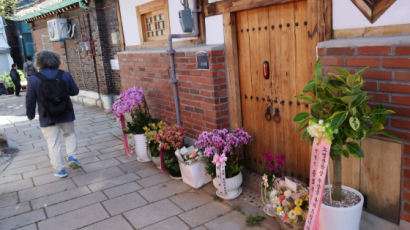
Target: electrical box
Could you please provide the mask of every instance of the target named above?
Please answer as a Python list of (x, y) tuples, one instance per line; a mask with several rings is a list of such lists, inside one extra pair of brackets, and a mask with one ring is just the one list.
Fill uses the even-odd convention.
[(71, 26), (67, 23), (67, 19), (63, 18), (57, 18), (47, 21), (48, 30), (50, 41), (63, 41), (69, 39), (70, 39)]
[(183, 32), (188, 33), (192, 32), (193, 28), (193, 19), (191, 10), (189, 8), (185, 8), (184, 10), (179, 11), (179, 18), (180, 22)]

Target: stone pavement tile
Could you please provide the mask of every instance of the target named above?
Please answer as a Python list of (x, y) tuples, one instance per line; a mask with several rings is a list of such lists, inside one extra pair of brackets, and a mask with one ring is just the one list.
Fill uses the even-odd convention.
[(202, 224), (207, 222), (219, 216), (220, 215), (222, 215), (231, 210), (232, 209), (228, 206), (222, 203), (218, 202), (212, 202), (210, 203), (205, 205), (189, 211), (178, 216), (192, 227), (195, 227)]
[(93, 151), (87, 150), (87, 151), (83, 153), (79, 153), (74, 156), (79, 160), (90, 157), (95, 157), (101, 154), (97, 151)]
[[(210, 222), (205, 224), (205, 225), (208, 229), (229, 230), (243, 230), (247, 229), (258, 230), (262, 230), (266, 228), (260, 227), (248, 227), (246, 224), (246, 216), (236, 211), (232, 211), (234, 212), (229, 213)], [(280, 230), (280, 228), (277, 229)]]
[(79, 186), (95, 183), (100, 181), (105, 180), (123, 175), (124, 174), (119, 168), (115, 167), (110, 167), (112, 168), (109, 168), (92, 172), (86, 174), (73, 177), (74, 182)]
[(111, 199), (115, 197), (121, 196), (121, 195), (136, 191), (142, 188), (142, 187), (135, 182), (130, 182), (132, 183), (129, 183), (121, 185), (105, 190), (104, 191), (105, 194)]
[(208, 230), (206, 228), (202, 226), (198, 226), (198, 227), (192, 229), (195, 230)]
[(50, 162), (48, 159), (47, 161), (43, 161), (36, 164), (34, 165), (38, 168), (36, 169), (48, 168), (52, 167)]
[(133, 229), (127, 221), (121, 216), (116, 216), (105, 220), (91, 225), (81, 229), (82, 230), (116, 230), (114, 229), (123, 230), (133, 230)]
[(152, 225), (143, 228), (143, 230), (160, 230), (158, 229), (165, 230), (177, 230), (175, 229), (182, 230), (186, 230), (190, 229), (185, 223), (176, 217), (172, 217), (168, 219)]
[(132, 210), (123, 214), (131, 223), (136, 229), (141, 228), (146, 226), (160, 221), (176, 215), (183, 211), (170, 201), (166, 199)]
[(81, 161), (80, 162), (82, 165), (96, 162), (100, 160), (97, 156), (88, 156), (90, 157), (86, 157), (79, 159), (80, 158), (76, 158)]
[(122, 150), (117, 152), (121, 153), (121, 155), (116, 156), (117, 161), (118, 160), (122, 163), (126, 163), (136, 161), (136, 157), (134, 156), (129, 156), (125, 155), (124, 150), (123, 152)]
[(106, 201), (103, 202), (103, 204), (106, 209), (112, 215), (120, 214), (121, 213), (141, 206), (147, 204), (147, 203), (138, 193), (134, 192), (129, 194), (125, 195)]
[(10, 206), (18, 203), (18, 197), (17, 192), (11, 192), (13, 193), (8, 193), (1, 195), (0, 196), (0, 208)]
[(45, 168), (43, 168), (27, 172), (22, 174), (23, 176), (23, 178), (29, 178), (42, 175), (49, 174), (53, 173), (53, 168), (49, 167)]
[(50, 217), (58, 215), (90, 205), (99, 202), (103, 201), (107, 199), (105, 195), (101, 192), (96, 192), (98, 193), (93, 193), (73, 199), (49, 206), (45, 209), (48, 217)]
[(15, 230), (37, 230), (37, 228), (35, 224), (31, 224), (17, 229)]
[(163, 173), (159, 173), (161, 174), (158, 174), (148, 177), (138, 180), (137, 182), (144, 187), (148, 187), (162, 183), (168, 181), (172, 180), (171, 179), (169, 176)]
[(90, 172), (107, 168), (121, 164), (120, 163), (119, 161), (113, 158), (110, 158), (110, 159), (98, 161), (98, 162), (87, 164), (83, 164), (82, 167), (86, 172)]
[(0, 229), (3, 230), (7, 230), (31, 224), (41, 220), (45, 219), (46, 217), (43, 210), (36, 210), (31, 212), (22, 214), (5, 219), (0, 221)]
[(16, 174), (18, 174), (31, 171), (36, 169), (37, 168), (33, 165), (27, 165), (29, 166), (21, 167), (22, 168), (8, 169), (8, 168), (1, 174), (4, 176)]
[(23, 160), (32, 159), (36, 158), (40, 156), (44, 156), (48, 154), (48, 151), (42, 151), (36, 150), (35, 152), (29, 153), (25, 152), (23, 153), (19, 152), (17, 155), (13, 160), (13, 162), (17, 162)]
[(141, 169), (143, 170), (136, 171), (136, 174), (143, 178), (147, 177), (161, 173), (161, 172), (158, 168), (154, 167), (150, 167), (152, 168)]
[(123, 150), (124, 149), (124, 145), (121, 143), (118, 144), (114, 146), (98, 150), (100, 151), (98, 152), (102, 152), (100, 153), (104, 154), (120, 150)]
[(38, 223), (39, 230), (70, 230), (80, 228), (94, 223), (100, 221), (109, 217), (109, 216), (100, 203), (86, 207), (58, 216), (47, 219)]
[[(118, 151), (113, 151), (111, 152), (98, 155), (98, 158), (102, 160), (104, 160), (116, 157), (122, 156), (126, 155), (125, 154), (124, 150), (116, 150)], [(134, 156), (133, 156), (129, 158), (134, 158), (136, 160)], [(127, 162), (123, 162), (121, 163), (125, 163)], [(130, 162), (129, 160), (128, 162)]]
[(8, 169), (13, 169), (20, 168), (25, 166), (29, 166), (40, 162), (49, 160), (49, 158), (45, 155), (41, 156), (40, 156), (33, 158), (31, 158), (15, 162), (8, 167)]
[(94, 144), (87, 146), (88, 149), (93, 150), (98, 150), (105, 149), (109, 147), (115, 146), (116, 145), (121, 144), (120, 140), (116, 139), (113, 140), (100, 143)]
[(0, 219), (6, 218), (12, 216), (26, 212), (31, 210), (29, 203), (30, 202), (26, 202), (18, 204), (2, 208), (0, 208)]
[(185, 211), (189, 210), (210, 202), (213, 200), (213, 197), (206, 193), (199, 191), (193, 190), (187, 192), (181, 193), (170, 198), (169, 199), (173, 201), (175, 203)]
[(152, 187), (141, 190), (139, 192), (144, 198), (150, 202), (157, 201), (174, 195), (188, 190), (190, 188), (189, 187), (180, 181), (171, 181), (166, 183), (157, 185)]
[(21, 201), (25, 201), (30, 200), (44, 196), (64, 191), (75, 187), (74, 183), (69, 179), (63, 179), (60, 181), (54, 182), (36, 187), (29, 189), (24, 190), (20, 190), (18, 193)]
[[(15, 182), (21, 180), (22, 180), (22, 176), (19, 174), (14, 174), (16, 175), (5, 176), (1, 176), (0, 179), (0, 184), (3, 184), (11, 182)], [(4, 186), (6, 186), (5, 184)]]
[(71, 199), (89, 194), (90, 192), (88, 188), (86, 187), (78, 187), (80, 188), (76, 188), (61, 192), (51, 195), (31, 200), (31, 202), (33, 209), (36, 209), (49, 206), (57, 203)]
[(18, 191), (29, 188), (33, 187), (33, 183), (32, 183), (31, 179), (24, 179), (26, 180), (21, 180), (13, 182), (10, 182), (6, 184), (1, 185), (0, 188), (0, 195), (3, 194)]
[(119, 185), (131, 182), (136, 180), (140, 178), (136, 175), (132, 173), (127, 173), (127, 174), (113, 178), (99, 182), (88, 185), (89, 188), (94, 192), (106, 189)]
[(61, 179), (55, 176), (54, 177), (54, 173), (50, 173), (42, 175), (33, 177), (33, 179), (35, 186), (37, 186), (50, 183), (53, 182), (61, 180)]
[(149, 163), (143, 163), (136, 161), (132, 161), (134, 162), (130, 162), (119, 165), (120, 168), (125, 172), (135, 172), (140, 170), (143, 169), (150, 167), (152, 163), (148, 162)]

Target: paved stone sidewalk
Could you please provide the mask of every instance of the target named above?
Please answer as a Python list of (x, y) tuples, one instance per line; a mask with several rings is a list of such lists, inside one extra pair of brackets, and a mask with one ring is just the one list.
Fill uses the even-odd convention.
[[(196, 190), (163, 174), (150, 163), (141, 163), (136, 161), (135, 157), (128, 157), (124, 154), (120, 127), (113, 115), (96, 108), (75, 105), (77, 119), (75, 123), (79, 141), (79, 159), (83, 165), (83, 169), (69, 170), (69, 178), (59, 179), (53, 176), (47, 153), (47, 148), (38, 125), (38, 120), (28, 121), (25, 116), (24, 97), (2, 96), (0, 98), (0, 132), (16, 142), (20, 151), (9, 166), (0, 175), (0, 230), (16, 229), (33, 230), (96, 229), (100, 230), (109, 229), (179, 230), (190, 229), (230, 229), (234, 230), (247, 229), (244, 212), (236, 206), (234, 208), (226, 203), (214, 200), (212, 185), (208, 185), (206, 189)], [(270, 218), (261, 223), (265, 227), (255, 227), (250, 229), (280, 229), (274, 220)]]

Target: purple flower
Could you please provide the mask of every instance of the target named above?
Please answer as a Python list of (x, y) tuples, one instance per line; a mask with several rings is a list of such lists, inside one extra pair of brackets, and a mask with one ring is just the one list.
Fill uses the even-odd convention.
[(126, 112), (132, 112), (133, 109), (137, 106), (142, 104), (143, 98), (143, 91), (140, 87), (136, 86), (131, 88), (130, 88), (126, 91), (121, 93), (120, 96), (114, 103), (111, 110), (118, 118)]

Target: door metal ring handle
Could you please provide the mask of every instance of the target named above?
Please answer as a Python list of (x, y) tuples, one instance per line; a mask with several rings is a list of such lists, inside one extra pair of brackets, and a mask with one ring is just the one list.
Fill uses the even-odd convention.
[(274, 122), (279, 123), (281, 119), (279, 112), (279, 108), (275, 108), (275, 111), (273, 117), (273, 121), (276, 121)]
[(265, 119), (268, 121), (272, 120), (271, 107), (272, 106), (268, 106), (266, 109), (265, 115)]

